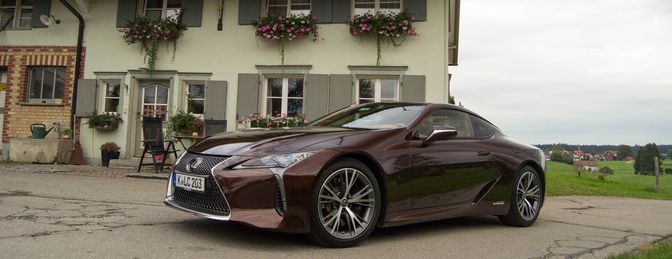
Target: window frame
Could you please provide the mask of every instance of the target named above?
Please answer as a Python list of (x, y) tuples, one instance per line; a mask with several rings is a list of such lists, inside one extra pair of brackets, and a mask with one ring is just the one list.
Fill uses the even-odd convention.
[[(107, 79), (103, 80), (100, 80), (99, 85), (101, 86), (98, 90), (99, 102), (98, 107), (98, 111), (110, 114), (117, 115), (121, 113), (116, 111), (112, 112), (105, 111), (107, 100), (110, 99), (117, 99), (118, 103), (117, 107), (119, 111), (121, 109), (122, 93), (122, 88), (124, 84), (119, 80), (114, 80)], [(108, 84), (119, 84), (119, 97), (107, 97), (107, 90)]]
[(182, 110), (187, 113), (188, 113), (189, 109), (188, 104), (189, 106), (189, 99), (190, 87), (193, 85), (202, 85), (204, 89), (204, 93), (203, 98), (192, 98), (190, 99), (197, 100), (202, 100), (204, 105), (204, 107), (203, 114), (199, 114), (193, 113), (193, 115), (200, 119), (204, 119), (205, 107), (206, 103), (206, 91), (207, 93), (206, 81), (203, 81), (199, 80), (197, 81), (183, 81), (184, 86), (183, 89), (184, 89), (182, 99)]
[[(376, 12), (380, 11), (380, 7), (381, 1), (384, 1), (384, 3), (389, 3), (398, 2), (394, 0), (369, 0), (373, 2), (374, 2), (374, 7), (373, 14), (378, 13)], [(351, 17), (355, 15), (357, 15), (356, 8), (356, 4), (355, 0), (351, 0)], [(403, 0), (398, 0), (400, 7), (398, 12), (393, 12), (391, 13), (396, 14), (404, 10)]]
[[(56, 102), (55, 100), (59, 99), (61, 100), (65, 97), (65, 93), (67, 78), (67, 68), (63, 66), (38, 66), (36, 67), (30, 67), (29, 74), (30, 72), (29, 79), (27, 86), (27, 90), (26, 101), (29, 102)], [(50, 69), (54, 69), (54, 79), (53, 83), (54, 83), (52, 91), (52, 98), (30, 98), (32, 92), (33, 86), (33, 80), (34, 74), (36, 69), (43, 69), (41, 70)], [(56, 88), (57, 70), (63, 70), (64, 77), (63, 80), (63, 90), (62, 88), (63, 96), (59, 98), (55, 97), (56, 92)], [(44, 81), (42, 79), (41, 83), (40, 91), (43, 91)], [(44, 79), (44, 71), (41, 78)]]
[[(269, 4), (269, 0), (265, 0), (263, 1), (262, 16), (264, 16), (268, 15), (268, 10), (270, 6), (273, 6)], [(291, 7), (292, 5), (292, 0), (287, 0), (287, 5), (286, 3), (287, 11), (284, 15), (293, 15)], [(303, 13), (303, 11), (300, 11), (294, 15), (298, 15), (302, 14), (307, 15), (312, 12), (313, 4), (313, 0), (310, 0), (309, 6), (310, 5), (309, 9), (307, 13)], [(299, 4), (295, 4), (298, 5), (306, 5), (303, 3)], [(274, 6), (283, 6), (285, 5), (272, 5)]]
[[(453, 112), (465, 118), (463, 122), (465, 127), (463, 128), (456, 127), (458, 125), (447, 123), (450, 125), (442, 125), (445, 126), (455, 127), (458, 133), (453, 139), (458, 140), (482, 139), (486, 139), (494, 135), (494, 131), (487, 137), (479, 137), (475, 136), (475, 133), (472, 120), (473, 115), (467, 112), (462, 111), (454, 109), (446, 108), (441, 108), (435, 110), (422, 122), (420, 127), (416, 131), (413, 135), (413, 140), (423, 140), (430, 136), (432, 129), (427, 127), (432, 127), (437, 124), (429, 121), (433, 114), (440, 112)], [(426, 135), (420, 132), (425, 130), (428, 131)], [(461, 134), (458, 132), (463, 132), (468, 133), (464, 137), (465, 133)]]
[[(166, 19), (168, 16), (167, 12), (169, 10), (167, 6), (168, 2), (168, 0), (161, 0), (163, 1), (163, 5), (161, 9), (160, 8), (161, 14), (160, 20), (161, 19)], [(146, 14), (148, 10), (147, 6), (148, 2), (147, 0), (142, 0), (144, 1), (139, 1), (141, 13), (139, 15), (143, 16), (147, 16)], [(149, 11), (159, 11), (159, 8), (149, 8)], [(177, 9), (182, 9), (184, 6), (184, 1), (186, 0), (182, 0), (182, 7), (181, 7)]]
[[(360, 99), (370, 100), (372, 98), (360, 98), (360, 80), (367, 79), (371, 79), (375, 80), (374, 85), (374, 95), (373, 102), (380, 102), (385, 101), (396, 102), (400, 100), (400, 96), (401, 76), (391, 75), (357, 75), (355, 78), (355, 100), (354, 100), (357, 104), (361, 104)], [(395, 93), (395, 98), (382, 98), (382, 80), (389, 80), (391, 79), (396, 80)]]
[[(21, 5), (22, 0), (16, 0), (15, 6), (14, 7), (4, 6), (0, 6), (0, 18), (2, 14), (2, 11), (12, 9), (14, 10), (14, 17), (12, 21), (12, 22), (7, 25), (7, 28), (32, 28), (32, 17), (34, 14), (32, 10), (33, 10), (34, 4), (29, 6), (25, 6), (25, 7)], [(30, 9), (31, 11), (31, 15), (32, 16), (28, 17), (28, 21), (27, 26), (21, 26), (22, 16), (21, 18), (22, 10), (26, 10)]]
[[(281, 100), (281, 110), (278, 112), (281, 114), (287, 114), (288, 99), (300, 99), (296, 97), (289, 97), (289, 78), (299, 78), (303, 80), (303, 94), (301, 98), (302, 104), (301, 115), (305, 114), (305, 96), (306, 78), (305, 74), (269, 74), (262, 77), (261, 102), (261, 106), (259, 112), (259, 116), (274, 116), (274, 114), (267, 114), (269, 96), (268, 95), (268, 79), (275, 78), (282, 78), (283, 80)], [(279, 97), (274, 97), (269, 99), (277, 98)]]

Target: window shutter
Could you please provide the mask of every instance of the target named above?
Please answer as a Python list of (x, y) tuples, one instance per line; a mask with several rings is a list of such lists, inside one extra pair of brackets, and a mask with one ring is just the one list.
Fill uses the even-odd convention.
[(401, 90), (401, 101), (416, 102), (425, 102), (425, 75), (404, 75), (403, 78)]
[(206, 81), (205, 101), (204, 114), (204, 118), (210, 120), (226, 120), (227, 81)]
[(203, 0), (189, 0), (183, 1), (184, 13), (182, 19), (182, 24), (187, 27), (201, 27), (203, 11)]
[(309, 74), (306, 77), (306, 81), (304, 89), (304, 103), (303, 112), (307, 118), (311, 121), (327, 114), (328, 113), (329, 91), (329, 75)]
[(93, 79), (79, 79), (78, 82), (77, 92), (76, 109), (75, 113), (77, 117), (89, 117), (96, 108), (97, 92), (97, 86), (96, 84), (97, 80)]
[(350, 14), (351, 2), (348, 0), (333, 0), (332, 8), (332, 23), (345, 23), (349, 22), (350, 18)]
[(313, 0), (312, 3), (311, 12), (313, 16), (317, 18), (317, 23), (331, 23), (332, 21), (332, 0)]
[(40, 15), (44, 14), (45, 15), (49, 15), (50, 13), (50, 8), (51, 0), (34, 0), (33, 3), (33, 7), (31, 21), (31, 26), (34, 28), (45, 28), (49, 26), (43, 24), (40, 19)]
[(239, 0), (239, 12), (238, 21), (239, 25), (250, 25), (252, 20), (259, 20), (261, 11), (261, 0)]
[(126, 20), (132, 20), (135, 18), (136, 14), (136, 10), (137, 4), (136, 0), (118, 0), (118, 4), (117, 17), (116, 26), (117, 28), (121, 28), (125, 27), (126, 23)]
[(333, 112), (350, 105), (354, 99), (352, 76), (348, 74), (342, 75), (330, 75), (329, 100), (329, 112)]
[(404, 0), (403, 3), (403, 7), (404, 9), (408, 9), (413, 15), (416, 19), (416, 21), (426, 21), (427, 19), (427, 0)]
[(259, 113), (260, 85), (260, 76), (257, 74), (239, 74), (238, 78), (237, 101), (237, 114), (239, 119), (250, 114)]

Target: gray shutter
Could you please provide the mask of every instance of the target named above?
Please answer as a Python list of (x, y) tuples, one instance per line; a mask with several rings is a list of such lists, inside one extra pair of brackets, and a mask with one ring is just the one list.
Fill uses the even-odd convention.
[(226, 111), (227, 89), (227, 81), (206, 81), (205, 101), (204, 114), (204, 118), (210, 120), (226, 120)]
[(203, 12), (203, 0), (189, 0), (183, 1), (184, 13), (182, 19), (182, 24), (187, 27), (201, 27), (202, 18)]
[[(51, 0), (34, 0), (33, 3), (32, 15), (31, 20), (31, 26), (34, 28), (45, 28), (49, 26), (43, 24), (40, 19), (40, 15), (44, 14), (45, 15), (49, 15), (50, 13), (50, 8)], [(17, 19), (17, 17), (14, 18)]]
[(416, 21), (426, 21), (427, 19), (427, 0), (404, 0), (403, 3), (403, 7), (404, 9), (408, 9), (413, 15), (416, 19)]
[(329, 112), (333, 112), (340, 109), (344, 107), (350, 106), (354, 99), (352, 83), (352, 76), (348, 74), (343, 75), (330, 75), (329, 100)]
[(310, 121), (314, 120), (328, 113), (329, 91), (329, 75), (309, 74), (306, 77), (306, 81), (304, 89), (304, 103), (303, 112)]
[(247, 25), (251, 24), (251, 20), (259, 20), (261, 11), (261, 0), (239, 0), (239, 10), (238, 21), (239, 25)]
[(425, 75), (404, 75), (403, 78), (401, 90), (401, 101), (416, 102), (425, 102)]
[(333, 0), (332, 8), (332, 23), (345, 23), (349, 22), (350, 18), (350, 14), (351, 2), (348, 0)]
[(238, 78), (237, 101), (237, 118), (239, 119), (250, 114), (259, 113), (260, 83), (260, 76), (257, 74), (239, 74)]
[(317, 18), (317, 23), (331, 23), (332, 21), (332, 0), (313, 0), (312, 3), (311, 12), (313, 16)]
[(117, 17), (116, 26), (117, 28), (121, 28), (125, 27), (126, 23), (126, 20), (133, 20), (135, 17), (137, 12), (136, 10), (137, 4), (136, 0), (118, 0), (118, 4)]
[(77, 92), (76, 107), (76, 111), (75, 113), (77, 117), (89, 117), (96, 108), (97, 92), (96, 79), (79, 79), (78, 82)]

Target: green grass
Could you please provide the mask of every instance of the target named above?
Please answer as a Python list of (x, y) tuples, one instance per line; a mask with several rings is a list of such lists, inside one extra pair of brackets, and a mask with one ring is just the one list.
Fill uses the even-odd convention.
[[(672, 200), (672, 175), (661, 175), (659, 180), (660, 184), (660, 191), (656, 191), (655, 186), (655, 176), (634, 175), (633, 163), (619, 161), (611, 162), (598, 162), (599, 167), (608, 166), (614, 171), (614, 175), (605, 175), (593, 172), (582, 171), (579, 178), (574, 166), (556, 162), (547, 162), (547, 194), (552, 196), (571, 195), (604, 196), (627, 197), (668, 200)], [(664, 161), (663, 168), (670, 167), (672, 164)]]
[(616, 256), (612, 255), (606, 258), (611, 259), (663, 259), (672, 258), (672, 242), (668, 241), (664, 242), (655, 243), (652, 248), (643, 251), (633, 252), (624, 253)]

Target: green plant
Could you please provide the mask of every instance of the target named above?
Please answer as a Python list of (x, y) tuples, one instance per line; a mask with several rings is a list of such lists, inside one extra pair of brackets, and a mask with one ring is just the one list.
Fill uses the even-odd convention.
[(114, 142), (107, 142), (102, 145), (101, 144), (100, 150), (106, 152), (118, 152), (121, 148)]
[(177, 41), (187, 28), (182, 24), (183, 9), (180, 9), (174, 17), (169, 17), (162, 19), (151, 20), (144, 16), (138, 16), (131, 20), (127, 20), (125, 28), (118, 30), (123, 33), (122, 39), (129, 45), (140, 42), (141, 46), (141, 52), (149, 56), (148, 64), (150, 75), (154, 73), (157, 56), (159, 41), (162, 40), (166, 41), (166, 45), (173, 42), (173, 52), (172, 61), (174, 61)]
[(259, 41), (263, 42), (276, 40), (280, 43), (279, 52), (281, 59), (281, 64), (284, 65), (284, 50), (285, 40), (293, 41), (293, 39), (300, 38), (305, 35), (313, 35), (313, 41), (317, 40), (319, 28), (315, 22), (316, 18), (310, 14), (306, 15), (302, 14), (296, 15), (288, 15), (284, 16), (280, 15), (273, 15), (262, 17), (259, 21), (251, 20), (252, 24), (255, 28), (255, 38)]
[(63, 135), (68, 136), (71, 134), (72, 134), (73, 131), (70, 129), (64, 129), (62, 132)]
[(107, 113), (97, 114), (94, 112), (87, 120), (84, 124), (88, 124), (90, 128), (103, 129), (116, 129), (119, 123), (123, 123), (123, 120), (119, 114)]
[(294, 127), (303, 125), (309, 120), (302, 115), (297, 115), (293, 117), (289, 117), (285, 114), (281, 115), (278, 111), (274, 116), (266, 115), (268, 116), (260, 116), (257, 114), (251, 114), (248, 116), (243, 118), (240, 122), (247, 126), (243, 129), (244, 131), (247, 127), (251, 128), (267, 128), (290, 127)]
[(203, 122), (198, 118), (192, 114), (185, 112), (181, 110), (177, 109), (177, 111), (169, 119), (168, 131), (168, 135), (173, 136), (178, 135), (181, 133), (186, 133), (199, 132), (199, 124), (202, 131), (203, 126)]
[(377, 56), (377, 61), (376, 66), (380, 66), (381, 58), (381, 41), (387, 41), (388, 45), (390, 43), (395, 47), (400, 47), (408, 35), (413, 36), (419, 36), (415, 31), (412, 23), (416, 20), (409, 11), (407, 10), (394, 14), (384, 13), (378, 12), (374, 14), (368, 13), (354, 16), (350, 21), (350, 33), (353, 35), (357, 35), (362, 36), (368, 34), (372, 34), (376, 36)]

